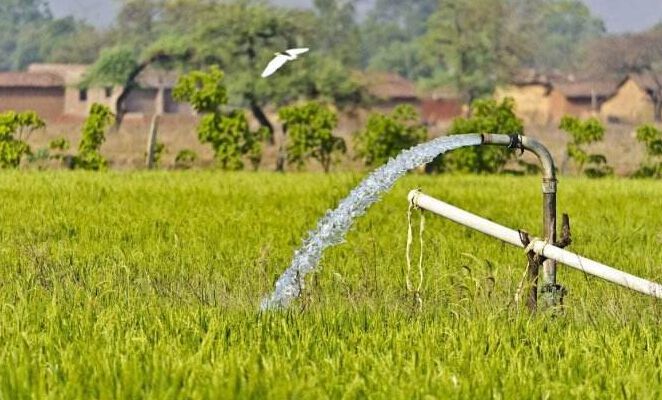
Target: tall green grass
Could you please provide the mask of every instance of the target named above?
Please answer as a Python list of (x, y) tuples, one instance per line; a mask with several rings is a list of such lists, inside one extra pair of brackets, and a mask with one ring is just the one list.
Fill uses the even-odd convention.
[[(261, 314), (256, 310), (308, 230), (360, 180), (359, 175), (267, 174), (196, 172), (160, 173), (2, 173), (0, 179), (0, 398), (358, 398), (662, 398), (662, 303), (559, 266), (559, 281), (569, 289), (564, 313), (531, 315), (515, 308), (512, 299), (526, 261), (522, 251), (434, 216), (428, 216), (425, 237), (425, 278), (420, 311), (404, 289), (407, 191), (418, 186), (430, 194), (514, 228), (540, 233), (541, 215), (540, 181), (536, 178), (454, 176), (408, 177), (357, 223), (344, 244), (326, 253), (319, 271), (308, 281), (303, 298), (287, 312)], [(662, 183), (651, 181), (561, 179), (558, 210), (570, 213), (575, 252), (644, 277), (662, 280)]]

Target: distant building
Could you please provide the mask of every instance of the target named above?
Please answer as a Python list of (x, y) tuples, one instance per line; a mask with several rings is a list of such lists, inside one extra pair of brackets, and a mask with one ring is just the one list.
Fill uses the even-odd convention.
[(434, 125), (451, 119), (462, 114), (463, 104), (457, 95), (447, 90), (439, 90), (423, 94), (417, 90), (415, 83), (396, 73), (388, 72), (361, 72), (356, 74), (360, 83), (364, 88), (374, 108), (389, 111), (399, 105), (407, 104), (413, 106), (419, 113), (423, 122), (429, 125)]
[(63, 114), (64, 110), (64, 81), (59, 75), (48, 73), (20, 72), (5, 72), (0, 74), (0, 112), (9, 111), (25, 111), (34, 110), (41, 116), (47, 118), (54, 118)]
[(545, 75), (530, 70), (522, 72), (509, 84), (496, 88), (495, 97), (500, 100), (508, 96), (515, 100), (517, 115), (529, 124), (544, 125), (551, 123), (557, 123), (565, 114), (583, 118), (599, 115), (599, 111), (607, 99), (615, 92), (618, 82), (607, 80), (577, 79), (573, 77), (567, 77), (559, 74)]
[(428, 92), (421, 101), (421, 112), (422, 118), (425, 124), (432, 126), (445, 123), (457, 117), (464, 115), (467, 110), (461, 95), (455, 90), (449, 87), (442, 87)]
[[(81, 88), (80, 84), (89, 66), (78, 64), (31, 64), (26, 72), (10, 72), (0, 73), (0, 110), (34, 110), (41, 116), (49, 119), (63, 116), (86, 117), (92, 104), (97, 103), (106, 105), (116, 112), (116, 102), (122, 91), (122, 86)], [(137, 77), (138, 87), (132, 90), (127, 97), (124, 104), (128, 117), (150, 115), (156, 113), (193, 115), (192, 110), (189, 105), (176, 102), (172, 97), (172, 90), (178, 77), (174, 72), (148, 68)]]
[(616, 91), (617, 82), (606, 80), (583, 80), (581, 81), (568, 81), (552, 82), (552, 89), (550, 93), (550, 115), (552, 122), (557, 122), (565, 115), (570, 115), (582, 118), (594, 116), (598, 116), (603, 103)]
[(371, 102), (376, 106), (382, 108), (393, 108), (398, 105), (405, 104), (409, 104), (415, 106), (419, 106), (419, 97), (414, 83), (398, 74), (389, 72), (358, 72), (357, 77), (359, 82), (364, 88)]
[(650, 74), (630, 74), (620, 82), (612, 96), (607, 99), (603, 105), (601, 111), (601, 115), (603, 119), (613, 122), (624, 122), (631, 123), (652, 122), (655, 118), (655, 101), (662, 91), (662, 75), (655, 76)]

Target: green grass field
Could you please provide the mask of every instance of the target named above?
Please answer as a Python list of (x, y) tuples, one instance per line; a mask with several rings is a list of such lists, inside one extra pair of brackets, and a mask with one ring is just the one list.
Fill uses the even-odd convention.
[[(569, 290), (564, 313), (531, 315), (515, 308), (512, 299), (526, 261), (522, 251), (428, 214), (425, 236), (425, 275), (422, 310), (417, 310), (404, 288), (407, 191), (418, 186), (430, 194), (514, 228), (524, 228), (537, 235), (542, 221), (539, 178), (452, 176), (409, 176), (353, 226), (346, 243), (326, 253), (319, 272), (311, 277), (302, 300), (286, 312), (258, 313), (259, 302), (288, 265), (293, 252), (326, 209), (334, 206), (361, 178), (355, 175), (189, 172), (135, 173), (1, 173), (0, 234), (0, 398), (360, 398), (583, 398), (662, 398), (662, 303), (560, 266), (559, 279)], [(662, 279), (662, 182), (609, 180), (594, 181), (562, 179), (559, 186), (559, 211), (570, 212), (574, 242), (570, 250), (646, 278)]]

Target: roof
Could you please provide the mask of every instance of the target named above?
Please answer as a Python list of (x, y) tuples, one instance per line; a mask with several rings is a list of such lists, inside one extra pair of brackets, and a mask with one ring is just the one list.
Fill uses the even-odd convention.
[(64, 87), (65, 84), (63, 78), (53, 73), (39, 72), (2, 72), (0, 75), (0, 87), (22, 87), (24, 88), (28, 87), (41, 88)]
[(599, 97), (608, 97), (615, 93), (619, 84), (617, 81), (607, 80), (595, 80), (591, 81), (578, 81), (574, 82), (570, 81), (560, 81), (552, 82), (552, 86), (568, 98), (589, 98), (594, 96)]
[(363, 72), (358, 74), (358, 79), (365, 87), (368, 93), (378, 99), (384, 100), (395, 99), (415, 99), (418, 97), (414, 83), (398, 74), (389, 72)]
[(57, 75), (61, 77), (66, 85), (77, 85), (80, 81), (89, 67), (89, 65), (83, 64), (63, 64), (49, 63), (51, 64), (43, 63), (33, 63), (28, 66), (27, 71), (30, 72), (45, 72)]

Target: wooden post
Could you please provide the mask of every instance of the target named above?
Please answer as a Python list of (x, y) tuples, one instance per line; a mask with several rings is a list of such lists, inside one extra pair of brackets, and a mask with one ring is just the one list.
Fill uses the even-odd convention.
[(150, 128), (147, 145), (147, 151), (146, 164), (148, 169), (153, 169), (155, 165), (155, 159), (154, 161), (156, 146), (157, 138), (158, 124), (159, 114), (155, 113), (152, 118)]

